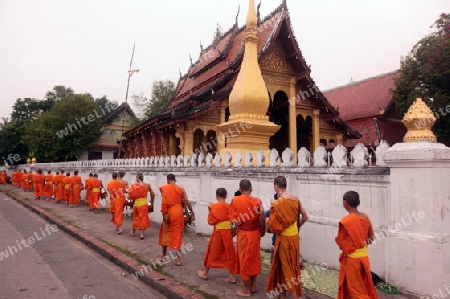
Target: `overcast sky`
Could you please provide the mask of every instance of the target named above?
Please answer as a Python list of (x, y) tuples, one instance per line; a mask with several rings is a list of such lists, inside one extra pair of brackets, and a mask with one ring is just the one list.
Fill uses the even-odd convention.
[[(41, 99), (56, 85), (64, 85), (71, 88), (77, 93), (89, 92), (95, 97), (106, 95), (112, 100), (124, 102), (130, 58), (134, 40), (137, 40), (133, 68), (141, 70), (131, 77), (130, 94), (142, 94), (149, 98), (151, 83), (156, 80), (170, 79), (176, 82), (179, 77), (179, 68), (184, 75), (190, 65), (189, 54), (196, 60), (200, 52), (200, 40), (205, 47), (211, 43), (218, 22), (225, 32), (233, 25), (239, 4), (241, 4), (240, 25), (244, 24), (249, 0), (167, 0), (163, 1), (147, 0), (80, 0), (76, 1), (60, 0), (0, 0), (0, 98), (1, 102), (0, 117), (9, 117), (13, 103), (18, 98), (30, 97)], [(400, 58), (408, 53), (416, 42), (431, 31), (430, 27), (442, 12), (450, 12), (449, 0), (318, 0), (314, 1), (298, 0), (287, 0), (295, 34), (307, 63), (311, 65), (313, 78), (321, 90), (349, 83), (351, 79), (360, 80), (400, 68)], [(262, 0), (261, 15), (265, 16), (278, 6), (283, 0)]]

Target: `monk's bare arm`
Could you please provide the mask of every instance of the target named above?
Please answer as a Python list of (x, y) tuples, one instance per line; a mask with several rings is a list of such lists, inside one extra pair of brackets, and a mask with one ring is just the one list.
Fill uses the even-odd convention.
[(184, 189), (183, 190), (183, 200), (185, 204), (189, 209), (189, 210), (191, 213), (191, 221), (194, 221), (195, 219), (195, 214), (193, 210), (192, 206), (188, 199), (187, 195)]
[(306, 212), (306, 211), (300, 201), (299, 199), (300, 210), (300, 214), (298, 216), (298, 222), (297, 220), (298, 225), (298, 229), (300, 229), (300, 228), (308, 219), (309, 218)]

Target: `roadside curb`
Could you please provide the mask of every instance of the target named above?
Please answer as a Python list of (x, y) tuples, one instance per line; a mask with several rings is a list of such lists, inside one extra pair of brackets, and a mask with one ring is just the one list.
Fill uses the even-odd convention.
[(41, 217), (50, 223), (55, 225), (60, 229), (80, 241), (129, 273), (141, 273), (139, 279), (154, 289), (170, 298), (185, 299), (200, 299), (205, 298), (194, 292), (187, 287), (169, 277), (157, 272), (142, 270), (151, 267), (140, 263), (109, 245), (101, 240), (86, 233), (74, 226), (65, 222), (46, 210), (34, 205), (27, 200), (22, 198), (14, 192), (0, 188), (0, 190), (20, 204)]

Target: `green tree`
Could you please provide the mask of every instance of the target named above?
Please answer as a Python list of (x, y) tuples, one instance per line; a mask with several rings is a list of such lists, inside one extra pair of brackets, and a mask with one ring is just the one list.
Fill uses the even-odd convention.
[(26, 130), (22, 139), (29, 149), (39, 162), (52, 162), (76, 160), (80, 153), (84, 150), (88, 150), (91, 145), (97, 141), (100, 135), (101, 119), (102, 112), (99, 106), (95, 103), (93, 99), (86, 95), (78, 95), (76, 94), (62, 99), (57, 103), (48, 111), (39, 116), (36, 120), (26, 126)]
[(52, 90), (47, 92), (45, 98), (55, 103), (67, 97), (74, 95), (74, 91), (70, 87), (66, 87), (62, 85), (56, 85), (58, 86), (54, 86)]
[(157, 81), (153, 82), (152, 87), (151, 98), (149, 99), (144, 98), (141, 96), (132, 96), (135, 105), (141, 113), (138, 117), (143, 121), (149, 119), (155, 116), (166, 109), (170, 102), (174, 96), (175, 92), (175, 82), (168, 80), (164, 80), (162, 81)]
[[(22, 137), (25, 132), (25, 127), (32, 122), (42, 114), (53, 106), (52, 100), (40, 100), (32, 98), (23, 98), (25, 99), (18, 98), (14, 104), (10, 119), (4, 119), (0, 131), (0, 157), (3, 157), (2, 165), (9, 155), (20, 155), (20, 161), (14, 161), (15, 164), (25, 163), (29, 155), (27, 145), (22, 142)], [(10, 160), (7, 164), (11, 164)]]
[(403, 115), (417, 98), (422, 98), (430, 107), (434, 111), (435, 115), (438, 119), (433, 129), (439, 141), (448, 145), (450, 144), (450, 115), (448, 111), (450, 103), (450, 14), (443, 13), (438, 20), (434, 23), (435, 32), (421, 39), (414, 47), (411, 53), (402, 59), (401, 64), (401, 74), (399, 78), (396, 82), (396, 90), (394, 91), (393, 98), (399, 113)]

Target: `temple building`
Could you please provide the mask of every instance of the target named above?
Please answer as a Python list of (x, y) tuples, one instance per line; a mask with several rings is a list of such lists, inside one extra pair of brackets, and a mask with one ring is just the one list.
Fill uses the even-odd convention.
[(339, 110), (339, 115), (352, 127), (362, 134), (362, 139), (347, 140), (344, 145), (348, 148), (352, 148), (358, 143), (362, 143), (366, 146), (371, 146), (376, 145), (378, 140), (382, 139), (388, 142), (391, 146), (397, 143), (401, 143), (406, 133), (406, 129), (401, 120), (401, 116), (397, 113), (392, 94), (395, 89), (395, 80), (401, 75), (399, 70), (394, 71), (351, 83), (344, 86), (334, 88), (323, 93), (335, 108)]
[[(120, 149), (118, 141), (121, 139), (123, 132), (132, 129), (132, 120), (137, 117), (128, 104), (124, 102), (110, 113), (102, 122), (101, 134), (98, 140), (89, 151), (84, 151), (78, 160), (90, 160), (113, 159), (118, 158)], [(123, 152), (120, 156), (124, 157)]]
[[(239, 101), (235, 102), (234, 111), (230, 111), (230, 97), (241, 69), (248, 68), (243, 65), (245, 51), (252, 49), (249, 43), (254, 43), (256, 63), (264, 85), (253, 85), (253, 79), (251, 75), (241, 79), (239, 86), (254, 86), (243, 92), (241, 99), (253, 93), (268, 95), (268, 109), (262, 117), (278, 127), (267, 138), (268, 150), (274, 148), (281, 152), (289, 147), (295, 154), (302, 146), (312, 152), (319, 144), (320, 139), (334, 139), (337, 144), (345, 144), (347, 140), (361, 138), (360, 133), (347, 124), (319, 89), (310, 75), (311, 71), (300, 50), (292, 28), (289, 12), (285, 0), (281, 5), (262, 20), (259, 16), (259, 11), (254, 13), (254, 28), (252, 18), (250, 13), (245, 27), (239, 27), (237, 22), (226, 32), (217, 31), (214, 39), (208, 47), (203, 48), (197, 61), (191, 60), (191, 66), (185, 75), (180, 77), (175, 94), (168, 107), (161, 113), (125, 133), (124, 149), (128, 158), (168, 155), (190, 154), (225, 152), (235, 140), (230, 140), (235, 134), (239, 135), (252, 125), (247, 121), (253, 117), (246, 111), (240, 111)], [(235, 119), (241, 115), (245, 121), (240, 123)], [(258, 131), (251, 133), (256, 136)]]

